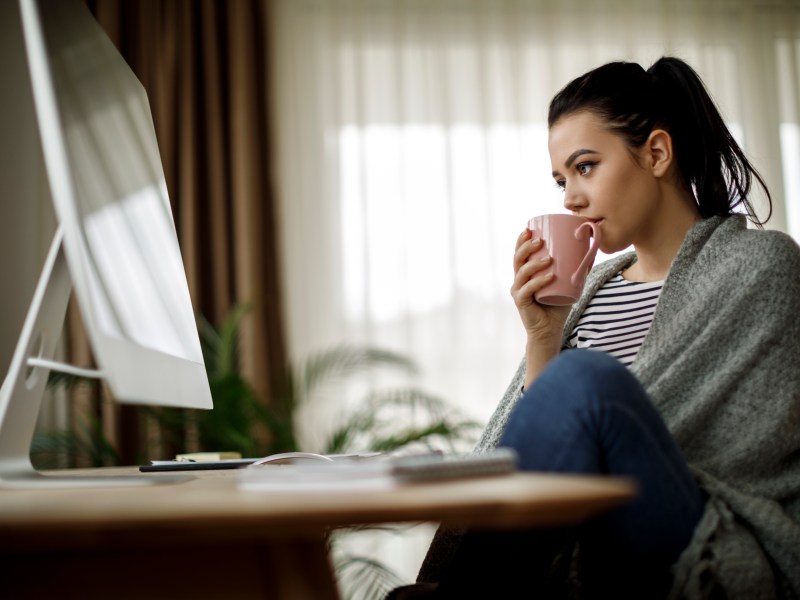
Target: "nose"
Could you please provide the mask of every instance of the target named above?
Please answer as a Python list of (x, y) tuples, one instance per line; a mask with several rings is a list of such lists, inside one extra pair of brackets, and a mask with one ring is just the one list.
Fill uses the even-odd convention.
[(572, 212), (577, 212), (581, 209), (587, 206), (586, 200), (584, 196), (573, 189), (571, 190), (568, 185), (564, 193), (564, 208)]

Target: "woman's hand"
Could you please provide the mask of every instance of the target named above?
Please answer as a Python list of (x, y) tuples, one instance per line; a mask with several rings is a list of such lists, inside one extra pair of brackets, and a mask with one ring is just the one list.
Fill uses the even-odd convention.
[(532, 239), (532, 230), (526, 229), (517, 239), (514, 257), (514, 269), (515, 275), (511, 291), (512, 296), (520, 315), (529, 340), (549, 340), (556, 338), (561, 341), (564, 323), (571, 307), (541, 305), (534, 298), (534, 294), (553, 281), (551, 256), (533, 258), (534, 254), (541, 250), (543, 243), (541, 239)]
[(552, 281), (552, 257), (533, 258), (533, 255), (542, 249), (543, 243), (541, 239), (532, 239), (532, 232), (527, 228), (517, 239), (513, 263), (515, 274), (513, 284), (510, 291), (523, 323), (527, 337), (527, 359), (526, 388), (542, 368), (560, 352), (564, 325), (570, 310), (570, 306), (550, 306), (539, 304), (534, 298), (534, 294)]

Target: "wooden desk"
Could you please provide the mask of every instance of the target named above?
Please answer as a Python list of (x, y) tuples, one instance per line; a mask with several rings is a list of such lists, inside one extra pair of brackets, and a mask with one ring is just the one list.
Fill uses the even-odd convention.
[[(630, 499), (634, 492), (632, 483), (618, 479), (528, 474), (405, 486), (394, 490), (347, 492), (264, 493), (238, 490), (234, 471), (209, 471), (187, 483), (131, 488), (0, 490), (0, 585), (6, 598), (163, 599), (191, 598), (195, 600), (218, 598), (244, 600), (252, 598), (323, 599), (338, 597), (324, 539), (327, 529), (357, 524), (431, 521), (490, 528), (576, 523)], [(136, 474), (135, 468), (70, 471), (75, 474)]]

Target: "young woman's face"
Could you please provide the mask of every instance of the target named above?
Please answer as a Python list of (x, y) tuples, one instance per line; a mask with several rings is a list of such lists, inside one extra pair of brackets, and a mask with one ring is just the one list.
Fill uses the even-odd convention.
[(657, 223), (657, 206), (659, 195), (656, 177), (646, 167), (644, 156), (632, 151), (619, 136), (609, 131), (593, 113), (583, 111), (565, 116), (552, 125), (549, 134), (549, 150), (554, 178), (558, 186), (564, 190), (564, 206), (575, 214), (598, 222), (601, 234), (600, 249), (607, 253), (622, 250), (651, 234)]

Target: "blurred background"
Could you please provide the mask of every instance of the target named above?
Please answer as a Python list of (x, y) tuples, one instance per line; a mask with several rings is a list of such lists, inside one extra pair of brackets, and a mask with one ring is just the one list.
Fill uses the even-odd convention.
[[(775, 205), (768, 226), (800, 238), (800, 6), (795, 0), (170, 0), (86, 0), (89, 7), (148, 91), (194, 308), (218, 341), (233, 332), (237, 372), (256, 402), (269, 407), (281, 395), (288, 366), (297, 369), (319, 353), (340, 347), (385, 348), (417, 365), (409, 384), (447, 402), (462, 420), (482, 423), (488, 418), (523, 356), (524, 338), (509, 294), (515, 238), (534, 214), (562, 211), (560, 194), (551, 181), (545, 114), (550, 97), (574, 77), (609, 60), (630, 60), (647, 67), (662, 55), (681, 56), (698, 70), (739, 142), (770, 185)], [(56, 389), (41, 421), (42, 430), (69, 429), (103, 437), (103, 452), (77, 456), (68, 464), (139, 463), (175, 450), (207, 449), (196, 425), (178, 443), (170, 439), (158, 415), (113, 403), (103, 388)], [(303, 449), (317, 450), (343, 410), (358, 412), (363, 395), (392, 380), (363, 361), (363, 373), (321, 401), (299, 403), (289, 414)], [(42, 262), (56, 224), (43, 190), (24, 190), (41, 202), (0, 199), (0, 252), (30, 248), (27, 259)], [(4, 264), (1, 306), (0, 368), (6, 370), (36, 281)], [(77, 310), (71, 310), (61, 350), (76, 365), (92, 362)], [(412, 578), (421, 555), (419, 548), (398, 564), (404, 578)], [(2, 134), (13, 135), (14, 120), (33, 116), (16, 114), (2, 116)], [(19, 153), (37, 155), (36, 140), (20, 140)], [(455, 437), (468, 450), (478, 431)], [(269, 427), (251, 433), (269, 444)]]

